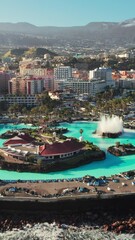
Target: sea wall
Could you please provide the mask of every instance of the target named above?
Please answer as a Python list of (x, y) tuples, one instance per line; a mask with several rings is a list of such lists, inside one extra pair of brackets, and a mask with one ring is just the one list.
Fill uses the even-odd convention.
[(135, 209), (135, 203), (134, 205), (135, 197), (135, 193), (128, 194), (124, 193), (126, 194), (118, 194), (114, 195), (108, 194), (89, 196), (86, 195), (78, 197), (79, 196), (71, 197), (66, 197), (57, 199), (57, 198), (48, 199), (38, 198), (24, 198), (4, 197), (0, 198), (0, 202), (1, 210), (4, 211), (24, 211), (22, 212), (29, 211), (34, 212), (38, 211), (53, 212), (51, 211), (56, 212), (58, 213), (62, 211), (76, 212), (85, 211), (89, 211), (94, 209), (97, 210), (105, 209), (106, 210), (120, 210), (125, 211), (125, 209), (131, 208)]

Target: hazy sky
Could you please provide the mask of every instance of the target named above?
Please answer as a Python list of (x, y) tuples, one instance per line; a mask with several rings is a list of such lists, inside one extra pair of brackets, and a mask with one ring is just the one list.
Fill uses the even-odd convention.
[(90, 22), (97, 21), (95, 22), (102, 21), (113, 21), (117, 22), (121, 21), (135, 17), (135, 0), (0, 0), (0, 22), (14, 22), (12, 23), (21, 22), (28, 22), (38, 26), (70, 26), (85, 25)]

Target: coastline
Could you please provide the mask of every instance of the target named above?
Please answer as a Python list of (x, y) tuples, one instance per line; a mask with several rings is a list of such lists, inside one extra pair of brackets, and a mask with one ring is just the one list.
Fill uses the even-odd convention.
[[(86, 182), (84, 184), (82, 180), (72, 179), (72, 181), (64, 179), (63, 180), (57, 179), (59, 182), (43, 180), (45, 181), (23, 181), (19, 180), (14, 182), (1, 180), (0, 185), (0, 194), (3, 189), (12, 189), (13, 191), (6, 191), (7, 196), (0, 196), (1, 211), (3, 218), (5, 222), (4, 229), (21, 228), (25, 228), (26, 224), (31, 224), (31, 221), (36, 222), (37, 216), (40, 211), (41, 216), (43, 211), (47, 216), (51, 214), (51, 217), (46, 217), (46, 221), (53, 222), (56, 218), (59, 226), (61, 223), (61, 213), (64, 219), (63, 222), (64, 223), (70, 224), (70, 219), (67, 219), (67, 211), (70, 217), (73, 212), (73, 221), (77, 227), (78, 221), (74, 219), (82, 219), (82, 225), (86, 214), (88, 218), (92, 223), (94, 217), (92, 216), (96, 215), (94, 224), (98, 225), (106, 231), (113, 231), (119, 233), (123, 232), (126, 233), (133, 233), (134, 226), (130, 227), (131, 223), (133, 226), (133, 219), (130, 223), (130, 217), (133, 216), (134, 208), (135, 192), (133, 184), (134, 178), (130, 179), (129, 180), (120, 175), (114, 175), (108, 179), (110, 183), (103, 186), (88, 186)], [(70, 192), (67, 194), (63, 195), (63, 190), (66, 188), (73, 189), (77, 187), (85, 187), (90, 190), (88, 193), (75, 193)], [(9, 216), (13, 216), (16, 215), (21, 215), (22, 217), (15, 225), (13, 220), (9, 224)], [(125, 214), (123, 218), (121, 217), (117, 226), (114, 226), (117, 221), (115, 214), (116, 210), (119, 210), (120, 215), (123, 216), (123, 212)], [(14, 188), (21, 189), (25, 189), (27, 193), (14, 192)], [(111, 211), (110, 222), (106, 222), (108, 211)], [(25, 221), (25, 215), (27, 211), (31, 216), (29, 220)], [(125, 213), (128, 209), (130, 213), (127, 221), (127, 217)], [(119, 183), (113, 182), (113, 178), (119, 179)], [(33, 216), (33, 211), (35, 214), (35, 219)], [(33, 193), (37, 191), (37, 195)], [(42, 219), (38, 219), (39, 222)]]
[[(72, 236), (72, 232), (79, 231), (79, 235), (77, 235), (75, 239), (80, 239), (81, 233), (83, 230), (83, 239), (89, 239), (88, 236), (91, 237), (92, 231), (96, 230), (95, 235), (95, 240), (99, 233), (101, 239), (107, 239), (104, 236), (109, 238), (114, 233), (113, 239), (118, 236), (116, 234), (120, 234), (118, 239), (124, 239), (120, 237), (122, 233), (125, 240), (126, 239), (132, 239), (134, 232), (134, 228), (135, 224), (134, 217), (135, 208), (134, 204), (135, 196), (130, 195), (113, 198), (99, 199), (92, 198), (90, 199), (85, 197), (80, 199), (70, 199), (62, 201), (53, 201), (43, 202), (41, 199), (32, 201), (32, 200), (17, 199), (13, 198), (0, 200), (1, 208), (1, 216), (0, 220), (1, 230), (4, 236), (9, 233), (6, 231), (10, 229), (10, 237), (11, 233), (16, 234), (15, 228), (19, 232), (25, 230), (29, 235), (29, 230), (33, 232), (34, 228), (39, 229), (42, 233), (46, 234), (46, 230), (51, 229), (49, 237), (52, 237), (52, 232), (56, 226), (58, 231), (63, 229), (65, 236), (68, 230)], [(44, 225), (47, 225), (47, 229), (43, 228)], [(90, 233), (87, 235), (87, 231)]]
[[(72, 239), (73, 238), (79, 240), (83, 239), (87, 240), (91, 237), (92, 240), (101, 239), (133, 239), (135, 223), (135, 207), (134, 203), (135, 199), (135, 192), (117, 193), (112, 192), (110, 193), (101, 194), (93, 193), (92, 195), (88, 195), (87, 193), (76, 196), (73, 195), (50, 198), (33, 197), (19, 197), (14, 196), (0, 197), (0, 203), (1, 207), (0, 211), (1, 215), (0, 220), (1, 231), (0, 236), (4, 240), (10, 240), (12, 235), (16, 240), (23, 239), (24, 235), (29, 239), (35, 239), (37, 231), (39, 231), (38, 236), (41, 236), (40, 240), (48, 239), (52, 239), (52, 232), (55, 240), (57, 235), (62, 234), (63, 238)], [(52, 183), (56, 190), (56, 184)], [(30, 186), (33, 184), (26, 182)], [(23, 182), (23, 187), (26, 187)], [(49, 182), (47, 188), (50, 189), (49, 187)], [(42, 236), (48, 237), (46, 239)], [(7, 182), (6, 187), (9, 185)]]

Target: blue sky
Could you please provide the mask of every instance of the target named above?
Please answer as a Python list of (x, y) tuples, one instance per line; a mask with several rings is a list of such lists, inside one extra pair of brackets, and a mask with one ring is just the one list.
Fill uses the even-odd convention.
[(0, 0), (0, 11), (1, 9), (0, 18), (0, 22), (10, 22), (14, 23), (19, 22), (28, 22), (38, 26), (79, 26), (88, 24), (90, 22), (97, 21), (95, 22), (107, 21), (111, 21), (118, 22), (135, 17), (135, 0)]

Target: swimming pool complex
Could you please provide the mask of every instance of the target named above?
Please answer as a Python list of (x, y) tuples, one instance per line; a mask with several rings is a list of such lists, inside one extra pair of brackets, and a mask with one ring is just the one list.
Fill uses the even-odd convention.
[[(109, 176), (114, 174), (131, 170), (135, 170), (135, 155), (126, 156), (118, 157), (114, 156), (109, 153), (105, 150), (110, 146), (115, 144), (118, 140), (120, 143), (125, 143), (129, 142), (135, 145), (135, 131), (126, 129), (124, 129), (124, 133), (118, 138), (113, 139), (107, 138), (102, 138), (92, 133), (97, 127), (97, 122), (77, 122), (79, 121), (71, 123), (60, 123), (60, 127), (68, 128), (69, 132), (65, 136), (80, 138), (80, 132), (79, 134), (80, 129), (83, 129), (83, 136), (84, 140), (87, 140), (94, 143), (106, 152), (106, 160), (94, 162), (77, 168), (68, 170), (50, 173), (28, 173), (22, 172), (24, 173), (10, 171), (0, 170), (0, 179), (5, 180), (38, 180), (59, 179), (76, 178), (85, 176), (86, 175), (91, 175), (96, 177), (103, 176)], [(23, 124), (16, 125), (10, 124), (0, 124), (0, 134), (8, 130), (24, 128), (30, 128), (30, 126)], [(5, 140), (0, 139), (0, 147)]]

